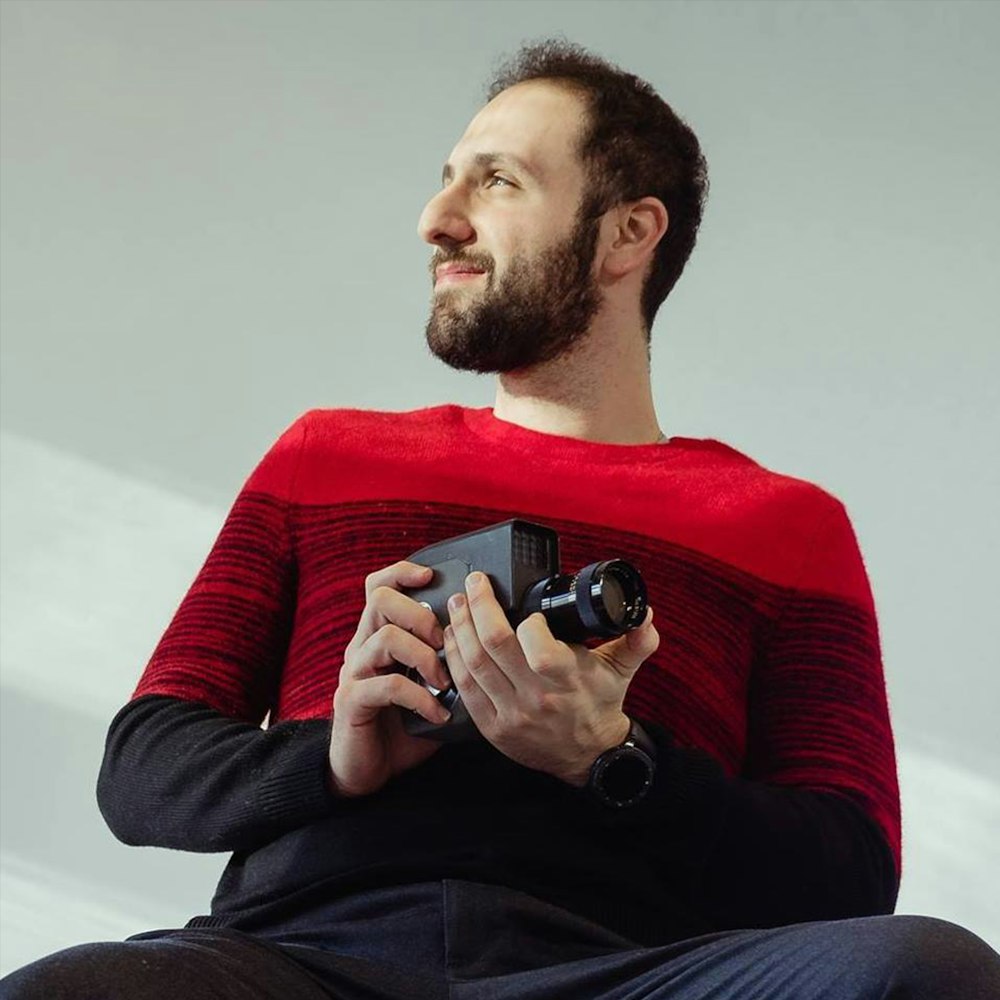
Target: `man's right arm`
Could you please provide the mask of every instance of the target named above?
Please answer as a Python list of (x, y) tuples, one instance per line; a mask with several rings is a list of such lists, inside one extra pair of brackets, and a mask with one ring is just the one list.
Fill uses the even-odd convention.
[(444, 642), (433, 612), (400, 592), (400, 588), (426, 583), (430, 570), (405, 561), (371, 574), (366, 581), (366, 603), (356, 633), (347, 648), (334, 701), (333, 719), (283, 721), (266, 728), (230, 717), (206, 704), (167, 696), (149, 695), (137, 698), (120, 711), (111, 725), (98, 784), (98, 803), (110, 828), (124, 843), (208, 852), (250, 849), (335, 811), (339, 800), (372, 794), (398, 773), (417, 765), (437, 751), (439, 744), (406, 733), (398, 707), (418, 711), (434, 724), (446, 721), (447, 713), (426, 688), (397, 672), (396, 664), (411, 666), (438, 688), (449, 683), (434, 649)]
[(98, 804), (112, 832), (124, 843), (205, 852), (250, 849), (333, 811), (338, 806), (327, 779), (330, 720), (289, 721), (265, 729), (230, 717), (209, 706), (169, 696), (151, 695), (133, 700), (118, 713), (110, 727), (97, 788)]
[[(384, 721), (399, 719), (399, 712), (380, 710), (397, 703), (440, 718), (441, 707), (424, 687), (392, 671), (396, 662), (412, 666), (438, 687), (443, 677), (433, 646), (439, 647), (433, 613), (397, 591), (424, 581), (429, 570), (404, 562), (372, 574), (366, 582), (366, 602), (357, 633), (345, 652), (343, 666), (331, 661), (330, 672), (340, 669), (336, 726), (329, 717), (280, 721), (262, 730), (262, 721), (279, 698), (297, 602), (297, 556), (289, 525), (289, 508), (296, 498), (296, 481), (308, 429), (308, 415), (297, 420), (268, 451), (242, 488), (208, 557), (157, 646), (130, 701), (111, 723), (98, 784), (98, 803), (111, 829), (123, 842), (199, 851), (246, 850), (331, 812), (340, 798), (373, 791), (392, 775), (431, 754), (436, 744), (413, 738), (385, 741)], [(358, 765), (371, 771), (359, 784)]]

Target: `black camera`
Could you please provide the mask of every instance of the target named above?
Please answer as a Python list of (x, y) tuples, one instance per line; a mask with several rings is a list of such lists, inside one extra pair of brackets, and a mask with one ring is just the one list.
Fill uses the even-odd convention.
[[(560, 573), (558, 535), (553, 529), (523, 520), (510, 520), (427, 546), (409, 556), (410, 561), (435, 570), (430, 585), (406, 591), (407, 595), (432, 610), (442, 626), (448, 622), (447, 597), (465, 591), (465, 578), (476, 569), (488, 575), (497, 599), (514, 628), (534, 612), (542, 612), (555, 639), (577, 644), (589, 638), (613, 638), (641, 625), (647, 614), (647, 586), (636, 568), (622, 559), (613, 559), (592, 563), (574, 574)], [(460, 741), (479, 735), (455, 687), (440, 691), (428, 685), (415, 669), (402, 667), (402, 673), (433, 692), (438, 701), (451, 712), (451, 719), (443, 725), (432, 724), (413, 711), (404, 710), (404, 726), (408, 733), (441, 741)], [(444, 651), (437, 654), (445, 667)]]

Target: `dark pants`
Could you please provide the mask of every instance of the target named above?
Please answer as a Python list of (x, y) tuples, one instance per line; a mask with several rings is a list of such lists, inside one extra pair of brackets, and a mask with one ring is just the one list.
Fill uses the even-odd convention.
[(37, 961), (0, 981), (1, 1000), (318, 1000), (704, 1000), (1000, 1000), (1000, 956), (975, 935), (949, 923), (925, 917), (875, 917), (714, 934), (664, 946), (644, 948), (562, 910), (511, 890), (448, 880), (343, 900), (282, 927), (255, 930), (189, 929), (150, 932), (122, 942), (81, 945)]

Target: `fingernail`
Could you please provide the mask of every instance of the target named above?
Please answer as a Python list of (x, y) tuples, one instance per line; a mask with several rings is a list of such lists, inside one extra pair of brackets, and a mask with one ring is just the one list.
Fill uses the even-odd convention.
[(464, 595), (457, 593), (451, 596), (448, 600), (448, 606), (451, 611), (459, 611), (464, 607), (466, 602)]
[(469, 592), (474, 592), (480, 590), (484, 585), (486, 581), (485, 575), (479, 571), (474, 571), (467, 576), (465, 581), (466, 587)]

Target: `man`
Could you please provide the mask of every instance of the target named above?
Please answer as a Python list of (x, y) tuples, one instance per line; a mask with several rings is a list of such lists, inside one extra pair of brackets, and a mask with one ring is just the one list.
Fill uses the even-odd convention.
[[(246, 482), (209, 557), (110, 732), (98, 798), (111, 827), (125, 842), (234, 852), (208, 913), (180, 929), (61, 952), (8, 978), (5, 996), (430, 998), (963, 997), (998, 996), (998, 957), (974, 935), (937, 920), (891, 917), (900, 873), (898, 795), (873, 604), (844, 507), (814, 486), (769, 472), (721, 443), (664, 437), (654, 412), (649, 379), (649, 329), (694, 246), (707, 182), (698, 140), (647, 85), (574, 47), (551, 43), (522, 51), (447, 159), (442, 188), (422, 212), (420, 234), (432, 246), (433, 304), (426, 337), (434, 354), (455, 367), (499, 375), (492, 411), (443, 406), (408, 414), (315, 410), (294, 422)], [(469, 574), (443, 621), (409, 592), (431, 584), (432, 570), (405, 557), (426, 545), (518, 516), (557, 528), (566, 568), (618, 555), (642, 568), (655, 614), (618, 638), (584, 644), (557, 641), (541, 613), (511, 624), (483, 573)], [(455, 684), (479, 737), (454, 743), (411, 734), (406, 712), (446, 727), (449, 713), (431, 691)]]

